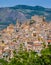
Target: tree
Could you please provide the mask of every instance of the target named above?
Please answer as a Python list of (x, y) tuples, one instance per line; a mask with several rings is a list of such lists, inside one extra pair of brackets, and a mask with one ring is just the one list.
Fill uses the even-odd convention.
[(50, 49), (51, 51), (51, 46), (47, 46), (49, 47), (44, 49), (41, 51), (41, 57), (43, 61), (44, 65), (51, 65), (51, 53)]
[(2, 61), (0, 61), (2, 64), (0, 65), (51, 65), (51, 50), (50, 52), (51, 46), (47, 47), (49, 48), (43, 48), (43, 49), (40, 53), (40, 55), (34, 51), (32, 50), (28, 51), (24, 49), (23, 50), (23, 45), (21, 44), (18, 51), (14, 50), (13, 54), (14, 52), (13, 58), (10, 59), (10, 62), (8, 62), (2, 59)]
[(8, 65), (8, 62), (6, 60), (2, 59), (0, 59), (0, 65)]

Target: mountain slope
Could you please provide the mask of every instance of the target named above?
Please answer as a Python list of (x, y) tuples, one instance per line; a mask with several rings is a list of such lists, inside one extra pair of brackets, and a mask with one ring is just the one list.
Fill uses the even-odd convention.
[[(39, 6), (33, 6), (21, 5), (17, 5), (13, 7), (10, 7), (0, 8), (0, 29), (2, 29), (9, 25), (11, 23), (15, 24), (17, 19), (22, 22), (26, 21), (26, 20), (31, 18), (31, 16), (36, 15), (38, 15), (45, 16), (47, 21), (51, 21), (51, 9), (50, 8), (46, 8)], [(2, 26), (1, 27), (1, 25), (2, 25)]]

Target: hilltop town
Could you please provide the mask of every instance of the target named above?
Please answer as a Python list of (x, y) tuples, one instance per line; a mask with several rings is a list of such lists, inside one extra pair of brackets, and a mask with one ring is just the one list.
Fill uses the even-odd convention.
[(16, 24), (15, 25), (11, 24), (6, 28), (1, 31), (0, 32), (0, 58), (3, 58), (4, 56), (8, 56), (12, 58), (13, 56), (13, 50), (16, 50), (14, 49), (18, 50), (21, 43), (22, 45), (23, 43), (24, 49), (25, 47), (27, 51), (31, 50), (35, 50), (34, 51), (39, 53), (43, 48), (44, 48), (43, 43), (45, 43), (47, 49), (49, 43), (50, 45), (51, 43), (51, 22), (49, 22), (49, 23), (45, 21), (45, 17), (41, 16), (34, 15), (36, 16), (32, 16), (31, 19), (28, 20), (23, 23), (21, 23), (17, 20)]

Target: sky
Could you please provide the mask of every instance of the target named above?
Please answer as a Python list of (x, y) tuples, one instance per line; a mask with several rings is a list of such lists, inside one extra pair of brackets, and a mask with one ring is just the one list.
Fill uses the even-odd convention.
[(0, 7), (9, 7), (17, 5), (24, 5), (37, 6), (37, 5), (42, 6), (47, 8), (51, 8), (51, 0), (0, 0)]

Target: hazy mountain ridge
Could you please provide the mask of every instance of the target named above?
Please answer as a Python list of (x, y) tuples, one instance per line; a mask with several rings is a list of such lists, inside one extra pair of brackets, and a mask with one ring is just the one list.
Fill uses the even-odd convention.
[(0, 25), (4, 25), (3, 26), (1, 29), (5, 28), (4, 27), (5, 24), (6, 26), (5, 27), (11, 23), (15, 24), (17, 19), (22, 22), (26, 21), (26, 20), (31, 18), (31, 16), (36, 15), (38, 15), (45, 16), (47, 21), (51, 21), (51, 8), (46, 8), (39, 6), (33, 6), (21, 5), (17, 5), (13, 7), (8, 7), (0, 8)]

